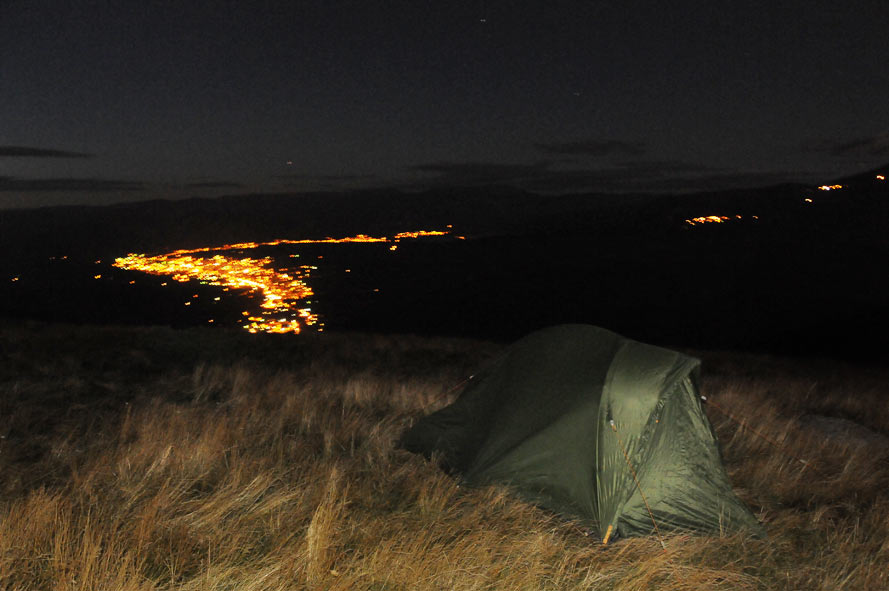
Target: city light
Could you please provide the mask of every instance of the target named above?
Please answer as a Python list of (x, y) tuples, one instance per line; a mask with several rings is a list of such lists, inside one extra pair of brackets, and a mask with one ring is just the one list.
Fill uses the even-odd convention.
[(833, 185), (822, 185), (818, 187), (818, 190), (826, 191), (842, 189), (844, 186), (840, 184), (837, 184)]
[[(218, 254), (228, 251), (242, 251), (265, 247), (285, 245), (373, 243), (391, 243), (390, 249), (394, 251), (400, 241), (449, 235), (450, 231), (421, 231), (396, 233), (393, 237), (374, 237), (363, 234), (342, 238), (304, 239), (298, 240), (280, 239), (269, 242), (249, 242), (191, 249), (182, 249), (160, 255), (131, 254), (115, 259), (113, 266), (121, 269), (171, 277), (178, 282), (198, 281), (202, 284), (221, 287), (226, 291), (233, 289), (246, 294), (262, 296), (259, 314), (243, 311), (247, 322), (243, 328), (252, 333), (299, 333), (305, 327), (313, 327), (319, 331), (324, 329), (319, 317), (308, 305), (314, 292), (307, 282), (316, 266), (302, 265), (295, 268), (277, 269), (273, 257), (254, 258), (248, 257), (240, 258)], [(193, 294), (192, 299), (198, 298), (200, 294)], [(299, 258), (292, 253), (288, 258)]]
[[(743, 219), (743, 216), (737, 214), (733, 216), (719, 216), (715, 215), (703, 216), (684, 220), (686, 223), (692, 226), (709, 223), (724, 223)], [(751, 219), (758, 219), (758, 216), (751, 216)]]

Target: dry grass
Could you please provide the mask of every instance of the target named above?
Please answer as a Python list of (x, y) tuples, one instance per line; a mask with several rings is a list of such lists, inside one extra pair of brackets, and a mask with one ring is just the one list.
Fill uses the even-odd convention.
[(572, 525), (516, 500), (500, 488), (466, 489), (425, 460), (394, 448), (396, 437), (419, 415), (448, 401), (451, 387), (499, 349), (490, 343), (336, 334), (319, 340), (241, 339), (221, 332), (3, 327), (0, 348), (0, 589), (365, 589), (369, 590), (728, 589), (889, 589), (889, 455), (886, 450), (818, 435), (801, 427), (797, 418), (806, 413), (838, 415), (887, 434), (889, 419), (886, 374), (832, 363), (804, 364), (760, 357), (705, 354), (705, 389), (715, 402), (782, 446), (775, 447), (709, 408), (736, 490), (766, 525), (770, 538), (667, 536), (665, 553), (655, 538), (635, 538), (604, 547)]

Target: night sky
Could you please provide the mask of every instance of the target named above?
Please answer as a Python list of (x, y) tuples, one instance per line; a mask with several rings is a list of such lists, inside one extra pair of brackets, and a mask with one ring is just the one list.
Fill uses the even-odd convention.
[(889, 162), (889, 3), (885, 0), (729, 1), (725, 0), (496, 2), (491, 0), (350, 2), (336, 0), (276, 2), (3, 0), (0, 4), (0, 208), (111, 202), (255, 192), (288, 192), (389, 187), (413, 191), (429, 187), (505, 184), (536, 191), (678, 191), (773, 184), (785, 181), (818, 182)]

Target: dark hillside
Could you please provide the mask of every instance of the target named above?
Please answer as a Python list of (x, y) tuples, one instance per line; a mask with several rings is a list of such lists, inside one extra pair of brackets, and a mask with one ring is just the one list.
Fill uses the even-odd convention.
[[(157, 201), (98, 208), (57, 208), (0, 212), (1, 273), (12, 278), (27, 271), (39, 281), (0, 284), (4, 315), (81, 322), (187, 325), (192, 322), (178, 299), (168, 301), (160, 289), (132, 290), (122, 283), (97, 284), (94, 260), (108, 261), (129, 252), (157, 252), (246, 241), (367, 234), (388, 235), (405, 230), (453, 228), (467, 240), (411, 244), (383, 262), (357, 247), (350, 251), (358, 262), (350, 284), (319, 272), (315, 285), (323, 300), (329, 328), (511, 339), (543, 325), (584, 321), (662, 344), (879, 357), (889, 351), (889, 278), (880, 268), (889, 255), (889, 183), (860, 175), (842, 189), (826, 191), (797, 184), (750, 190), (674, 195), (536, 195), (504, 188), (442, 189), (413, 194), (384, 191), (298, 195), (245, 195), (209, 200)], [(700, 216), (724, 216), (722, 223), (687, 223)], [(233, 300), (228, 318), (238, 318), (243, 306)], [(72, 255), (64, 269), (50, 256)]]

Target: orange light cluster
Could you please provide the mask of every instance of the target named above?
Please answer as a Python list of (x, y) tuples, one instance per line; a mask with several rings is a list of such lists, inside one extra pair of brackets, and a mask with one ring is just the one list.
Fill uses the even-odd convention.
[(882, 181), (886, 180), (885, 179), (885, 176), (883, 175), (876, 175), (876, 179)]
[[(431, 231), (421, 230), (413, 232), (404, 232), (395, 234), (393, 238), (385, 237), (374, 237), (363, 234), (349, 237), (337, 238), (328, 237), (321, 239), (278, 239), (267, 242), (248, 242), (229, 244), (221, 246), (177, 250), (169, 254), (193, 254), (205, 252), (231, 250), (244, 250), (253, 249), (263, 246), (314, 244), (372, 243), (383, 243), (398, 242), (407, 238), (440, 237), (450, 235), (450, 231)], [(466, 239), (462, 236), (456, 236), (457, 239)]]
[[(299, 323), (291, 318), (278, 318), (273, 320), (272, 316), (297, 314), (307, 326), (317, 324), (317, 315), (312, 314), (310, 308), (300, 307), (299, 302), (313, 295), (313, 291), (304, 281), (309, 275), (313, 267), (301, 266), (292, 275), (272, 268), (273, 259), (269, 256), (261, 259), (227, 257), (219, 254), (209, 257), (195, 257), (188, 251), (176, 251), (167, 254), (151, 256), (132, 254), (115, 259), (114, 266), (122, 269), (139, 271), (155, 275), (169, 275), (176, 281), (185, 282), (195, 279), (210, 285), (261, 293), (264, 299), (260, 305), (263, 310), (263, 322), (268, 323), (270, 328), (267, 332), (283, 332), (278, 330), (284, 323), (291, 327), (287, 332), (298, 332)], [(227, 246), (211, 250), (228, 250)], [(255, 328), (256, 321), (247, 329)]]
[[(743, 219), (743, 216), (737, 214), (734, 216), (720, 216), (714, 215), (698, 217), (684, 220), (686, 223), (692, 226), (708, 223), (723, 223)], [(758, 216), (751, 216), (751, 219), (758, 220)]]
[(835, 184), (837, 185), (823, 185), (818, 187), (819, 190), (826, 191), (842, 189), (844, 186), (840, 184)]
[(419, 230), (421, 231), (396, 233), (393, 239), (396, 242), (402, 239), (409, 238), (413, 239), (425, 237), (444, 236), (450, 232), (444, 231), (429, 231)]
[[(311, 244), (373, 243), (396, 243), (402, 240), (447, 235), (449, 231), (418, 231), (395, 234), (393, 238), (368, 236), (361, 233), (353, 237), (296, 240), (280, 239), (269, 242), (249, 242), (191, 249), (182, 249), (158, 255), (131, 254), (115, 259), (114, 267), (156, 275), (167, 275), (180, 282), (186, 282), (193, 279), (215, 286), (262, 294), (261, 313), (257, 315), (243, 314), (249, 322), (243, 327), (250, 332), (287, 333), (299, 333), (302, 326), (317, 326), (317, 330), (323, 330), (323, 323), (319, 323), (318, 315), (301, 303), (315, 294), (306, 281), (317, 267), (303, 265), (289, 272), (273, 268), (274, 259), (270, 257), (258, 258), (237, 258), (215, 254), (211, 256), (193, 256), (198, 254), (237, 250), (247, 250), (265, 246)], [(395, 250), (397, 244), (393, 244), (390, 250)]]

